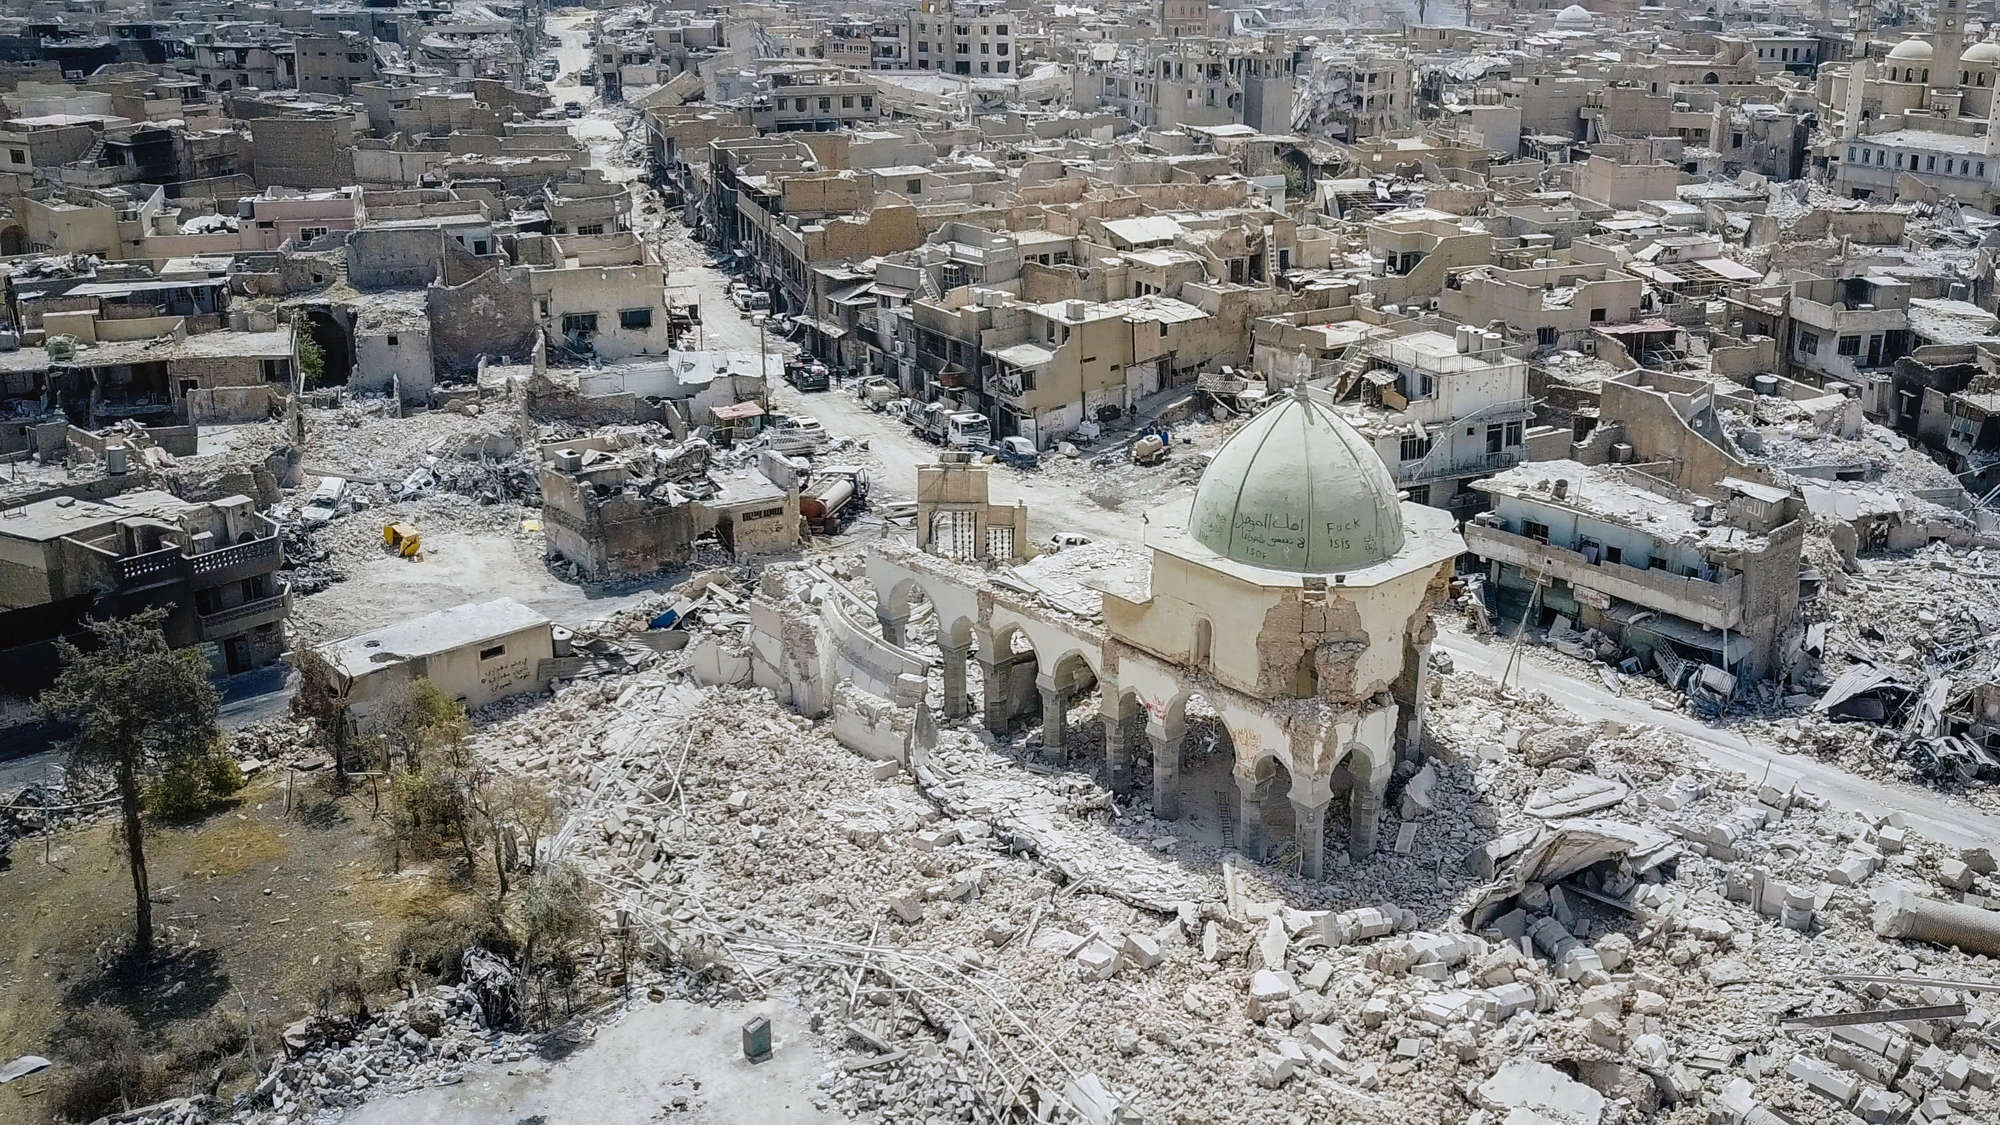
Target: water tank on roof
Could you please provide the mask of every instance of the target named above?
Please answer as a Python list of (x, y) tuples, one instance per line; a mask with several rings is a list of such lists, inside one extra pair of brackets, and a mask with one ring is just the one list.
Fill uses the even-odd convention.
[(105, 468), (108, 475), (123, 475), (129, 472), (129, 448), (121, 443), (107, 444), (104, 450)]
[(555, 462), (558, 469), (565, 472), (575, 472), (580, 470), (583, 462), (583, 456), (579, 451), (572, 449), (562, 449), (555, 452)]
[(1481, 332), (1480, 351), (1484, 354), (1498, 353), (1502, 349), (1504, 342), (1504, 338), (1499, 332), (1491, 331)]

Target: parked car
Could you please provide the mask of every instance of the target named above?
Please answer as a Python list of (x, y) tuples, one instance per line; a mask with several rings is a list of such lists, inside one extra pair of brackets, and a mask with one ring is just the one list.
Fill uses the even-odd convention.
[(580, 102), (575, 100), (565, 102), (563, 109), (564, 117), (572, 119), (584, 117), (584, 108)]
[(890, 403), (899, 397), (899, 389), (893, 381), (882, 377), (875, 377), (859, 381), (855, 390), (856, 398), (875, 412), (883, 412)]
[(314, 494), (302, 509), (302, 520), (308, 526), (318, 526), (331, 520), (338, 512), (345, 495), (347, 482), (343, 477), (322, 477)]
[(1019, 468), (1033, 468), (1039, 465), (1039, 452), (1031, 441), (1018, 435), (1001, 438), (992, 448), (991, 453), (996, 460)]
[(1075, 533), (1065, 533), (1057, 532), (1041, 545), (1044, 553), (1057, 553), (1067, 548), (1088, 545), (1093, 542), (1089, 537)]

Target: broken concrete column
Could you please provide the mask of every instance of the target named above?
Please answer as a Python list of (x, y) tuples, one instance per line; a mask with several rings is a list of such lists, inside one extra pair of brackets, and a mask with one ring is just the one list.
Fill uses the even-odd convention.
[(971, 646), (953, 646), (940, 644), (942, 663), (943, 685), (943, 714), (947, 720), (963, 719), (969, 712), (969, 702), (967, 690), (967, 662), (970, 658)]
[(1043, 742), (1049, 753), (1062, 753), (1065, 743), (1064, 733), (1067, 719), (1067, 701), (1064, 694), (1048, 676), (1038, 676), (1036, 682), (1036, 687), (1041, 699), (1043, 724)]
[(1349, 794), (1349, 855), (1357, 860), (1368, 858), (1376, 850), (1380, 816), (1383, 801), (1380, 795), (1371, 792), (1358, 783)]
[(1239, 776), (1235, 778), (1238, 794), (1238, 814), (1237, 847), (1242, 854), (1254, 862), (1262, 862), (1264, 846), (1263, 811), (1259, 781)]
[(978, 661), (982, 670), (984, 705), (984, 716), (988, 730), (997, 735), (1005, 735), (1010, 724), (1009, 701), (1006, 679), (1011, 670), (1011, 664), (997, 664), (983, 657)]
[(1153, 751), (1154, 789), (1153, 799), (1155, 815), (1161, 819), (1172, 820), (1179, 817), (1179, 780), (1182, 742), (1182, 731), (1148, 726), (1147, 735)]
[(1889, 887), (1877, 893), (1873, 914), (1874, 929), (1880, 936), (1960, 947), (1966, 953), (2000, 955), (2000, 911), (1918, 897), (1906, 887)]
[(878, 607), (877, 615), (882, 631), (883, 638), (891, 644), (900, 647), (905, 647), (908, 643), (907, 631), (909, 616), (907, 612), (897, 615)]
[(1294, 798), (1291, 802), (1294, 816), (1295, 838), (1302, 855), (1301, 875), (1309, 880), (1323, 877), (1324, 854), (1325, 818), (1328, 802), (1322, 802), (1316, 805), (1307, 805)]

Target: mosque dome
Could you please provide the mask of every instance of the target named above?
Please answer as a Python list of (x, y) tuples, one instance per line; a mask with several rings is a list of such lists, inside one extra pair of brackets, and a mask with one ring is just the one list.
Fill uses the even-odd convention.
[(1296, 390), (1252, 419), (1217, 450), (1196, 489), (1188, 531), (1195, 541), (1226, 559), (1266, 569), (1321, 574), (1360, 569), (1397, 555), (1405, 541), (1396, 481), (1370, 444), (1330, 408)]
[(1960, 56), (1962, 63), (1990, 66), (2000, 63), (2000, 43), (1992, 40), (1982, 40), (1967, 47)]
[(1929, 62), (1933, 57), (1932, 45), (1920, 38), (1912, 37), (1905, 40), (1890, 51), (1887, 58), (1894, 61), (1913, 62)]
[(1594, 25), (1595, 15), (1580, 4), (1573, 4), (1558, 12), (1555, 17), (1555, 22), (1558, 26), (1569, 27), (1588, 27)]

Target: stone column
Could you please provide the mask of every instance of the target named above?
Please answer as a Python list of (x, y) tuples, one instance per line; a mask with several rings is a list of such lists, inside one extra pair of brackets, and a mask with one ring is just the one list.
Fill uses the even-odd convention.
[(1254, 862), (1262, 862), (1264, 838), (1262, 814), (1261, 786), (1257, 780), (1237, 776), (1238, 801), (1237, 850)]
[(1153, 768), (1154, 810), (1157, 817), (1166, 820), (1176, 819), (1180, 816), (1179, 799), (1180, 767), (1182, 748), (1182, 731), (1178, 729), (1167, 729), (1148, 725), (1147, 734), (1153, 750)]
[(1349, 795), (1349, 854), (1353, 859), (1360, 860), (1371, 856), (1376, 848), (1380, 814), (1383, 803), (1382, 797), (1373, 792), (1361, 779), (1357, 779)]
[(1131, 789), (1131, 753), (1127, 735), (1128, 724), (1124, 716), (1119, 713), (1115, 702), (1111, 708), (1102, 712), (1107, 766), (1112, 792), (1123, 795)]
[(1053, 755), (1065, 754), (1065, 742), (1064, 733), (1066, 722), (1067, 702), (1064, 694), (1048, 676), (1037, 676), (1036, 686), (1041, 698), (1043, 719), (1043, 742), (1047, 752)]
[(967, 663), (970, 656), (971, 646), (940, 645), (943, 679), (943, 714), (946, 720), (957, 720), (966, 717), (969, 711), (969, 703), (967, 689)]
[(1427, 640), (1420, 644), (1405, 646), (1405, 659), (1412, 664), (1405, 679), (1410, 686), (1404, 714), (1397, 748), (1399, 759), (1415, 762), (1420, 757), (1432, 674), (1430, 663), (1432, 644)]
[(879, 609), (877, 615), (883, 637), (888, 643), (900, 647), (908, 645), (907, 631), (909, 616), (907, 612), (899, 616)]
[(1323, 877), (1325, 818), (1328, 802), (1324, 801), (1316, 805), (1308, 805), (1294, 798), (1290, 802), (1294, 815), (1295, 837), (1302, 856), (1301, 876), (1310, 880)]
[(1012, 670), (1011, 662), (996, 662), (981, 658), (979, 662), (982, 670), (985, 720), (988, 730), (997, 736), (1004, 736), (1007, 732), (1012, 715), (1008, 713), (1009, 695), (1005, 680)]

